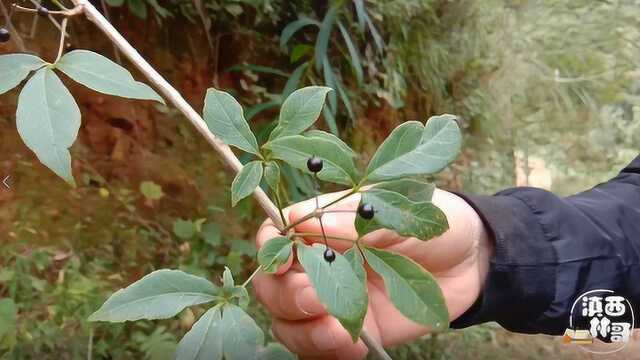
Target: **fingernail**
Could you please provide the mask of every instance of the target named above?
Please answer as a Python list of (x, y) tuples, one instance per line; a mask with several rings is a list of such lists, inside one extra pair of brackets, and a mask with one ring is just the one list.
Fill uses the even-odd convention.
[(317, 327), (312, 330), (311, 335), (311, 339), (317, 350), (322, 351), (328, 351), (336, 349), (336, 342), (333, 336), (331, 331), (329, 331), (324, 327)]
[(314, 289), (312, 287), (308, 286), (297, 292), (295, 299), (296, 304), (301, 311), (308, 316), (312, 316), (317, 315), (322, 313), (324, 309), (317, 299), (317, 296)]

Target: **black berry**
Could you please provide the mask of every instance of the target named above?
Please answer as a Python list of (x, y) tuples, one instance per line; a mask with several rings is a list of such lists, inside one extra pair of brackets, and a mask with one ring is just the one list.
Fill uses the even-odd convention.
[(361, 203), (363, 204), (360, 204), (357, 210), (359, 216), (365, 219), (369, 220), (373, 218), (375, 213), (373, 205), (365, 203)]
[(4, 43), (9, 41), (11, 36), (10, 31), (3, 27), (0, 27), (0, 42)]
[(38, 15), (42, 16), (43, 17), (48, 17), (49, 13), (49, 11), (46, 7), (42, 6), (38, 6), (37, 11)]
[(323, 167), (323, 160), (315, 156), (312, 157), (307, 160), (307, 166), (310, 172), (317, 173), (321, 171)]
[(327, 248), (324, 252), (323, 256), (324, 256), (325, 261), (331, 263), (336, 259), (336, 255), (334, 251), (331, 249)]

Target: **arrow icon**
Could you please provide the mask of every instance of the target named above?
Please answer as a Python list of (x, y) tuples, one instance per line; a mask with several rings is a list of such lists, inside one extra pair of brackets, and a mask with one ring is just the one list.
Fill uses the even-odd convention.
[(2, 183), (8, 188), (6, 189), (10, 189), (10, 187), (8, 183), (8, 181), (10, 177), (10, 175), (8, 175), (3, 179)]

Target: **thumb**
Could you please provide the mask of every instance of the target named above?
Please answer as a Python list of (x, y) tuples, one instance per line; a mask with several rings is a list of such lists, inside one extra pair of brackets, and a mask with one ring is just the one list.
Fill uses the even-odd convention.
[[(259, 251), (269, 240), (277, 237), (282, 236), (279, 231), (273, 223), (271, 219), (267, 219), (261, 226), (256, 236), (256, 246)], [(275, 273), (277, 275), (282, 274), (289, 270), (293, 262), (293, 254), (291, 254), (288, 259), (284, 264), (280, 265)]]

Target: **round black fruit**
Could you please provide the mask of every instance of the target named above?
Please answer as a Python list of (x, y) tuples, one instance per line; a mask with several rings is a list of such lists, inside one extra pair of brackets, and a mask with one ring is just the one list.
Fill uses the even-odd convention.
[(361, 204), (360, 204), (357, 211), (358, 211), (359, 216), (365, 219), (369, 220), (373, 218), (375, 213), (373, 205), (365, 203)]
[(310, 172), (317, 173), (321, 171), (323, 167), (323, 160), (315, 156), (312, 157), (307, 160), (307, 166)]
[(336, 259), (336, 255), (334, 251), (331, 249), (327, 248), (324, 252), (323, 256), (324, 256), (325, 261), (331, 263)]
[(43, 6), (39, 6), (37, 9), (38, 16), (39, 15), (43, 17), (48, 17), (49, 13), (49, 9)]
[(9, 30), (3, 27), (0, 27), (0, 42), (4, 43), (5, 42), (9, 41), (11, 36)]

